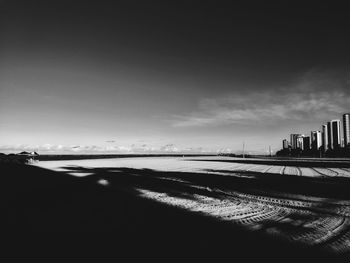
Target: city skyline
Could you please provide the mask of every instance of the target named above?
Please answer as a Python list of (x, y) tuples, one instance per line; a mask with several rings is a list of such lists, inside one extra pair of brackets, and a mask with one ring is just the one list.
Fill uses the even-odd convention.
[(335, 119), (328, 121), (320, 126), (322, 128), (319, 130), (314, 130), (310, 131), (311, 136), (306, 136), (303, 134), (290, 134), (290, 142), (286, 139), (282, 139), (282, 150), (294, 150), (309, 151), (319, 151), (325, 153), (329, 150), (338, 150), (342, 148), (350, 148), (350, 142), (348, 138), (350, 138), (350, 132), (349, 125), (350, 113), (344, 113), (341, 119)]
[(303, 133), (316, 129), (321, 120), (334, 118), (343, 112), (347, 112), (350, 104), (350, 71), (349, 54), (350, 39), (347, 26), (350, 19), (344, 7), (326, 4), (300, 4), (290, 1), (250, 4), (241, 2), (215, 1), (134, 2), (58, 1), (14, 1), (0, 2), (0, 152), (15, 152), (24, 150), (54, 153), (106, 153), (201, 152), (241, 152), (244, 141), (248, 153), (269, 154), (269, 145), (274, 153), (280, 148), (280, 138), (289, 133)]

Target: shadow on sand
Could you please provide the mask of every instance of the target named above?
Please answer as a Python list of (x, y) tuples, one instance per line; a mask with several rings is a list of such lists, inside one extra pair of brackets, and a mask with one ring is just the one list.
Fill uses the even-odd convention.
[[(1, 165), (2, 177), (0, 191), (2, 215), (0, 228), (2, 232), (13, 233), (54, 232), (93, 232), (114, 233), (115, 239), (131, 246), (136, 251), (141, 247), (149, 250), (177, 254), (186, 252), (204, 259), (208, 255), (221, 257), (226, 256), (234, 258), (241, 257), (248, 259), (294, 259), (323, 259), (335, 257), (321, 250), (290, 243), (258, 232), (251, 232), (240, 226), (218, 220), (212, 217), (178, 208), (143, 198), (137, 189), (141, 188), (179, 197), (191, 198), (194, 193), (219, 198), (226, 198), (217, 193), (200, 188), (193, 188), (194, 184), (211, 188), (220, 187), (221, 189), (238, 190), (249, 193), (257, 190), (266, 191), (271, 190), (304, 192), (312, 186), (311, 192), (320, 196), (350, 198), (348, 191), (350, 185), (349, 181), (333, 182), (332, 194), (326, 191), (321, 183), (304, 178), (299, 178), (285, 186), (281, 178), (260, 177), (256, 175), (252, 178), (243, 178), (204, 173), (159, 172), (145, 169), (111, 168), (99, 168), (69, 167), (70, 172), (91, 174), (83, 177), (75, 177), (66, 172), (55, 172), (37, 167), (21, 165)], [(97, 184), (101, 179), (106, 180), (110, 185)], [(304, 182), (305, 189), (299, 189)], [(175, 181), (168, 178), (179, 179)]]

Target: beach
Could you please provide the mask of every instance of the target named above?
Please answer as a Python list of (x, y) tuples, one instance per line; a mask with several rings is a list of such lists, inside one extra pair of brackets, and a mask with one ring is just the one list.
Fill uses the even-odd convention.
[(2, 219), (4, 229), (14, 231), (47, 232), (97, 232), (104, 233), (117, 232), (126, 239), (148, 238), (156, 243), (165, 238), (175, 244), (195, 243), (201, 247), (210, 247), (214, 251), (221, 251), (233, 245), (242, 250), (259, 251), (267, 256), (275, 250), (290, 252), (294, 250), (310, 256), (321, 255), (342, 257), (349, 254), (350, 226), (350, 194), (348, 190), (350, 185), (350, 169), (346, 160), (339, 163), (330, 161), (328, 168), (309, 160), (313, 166), (307, 167), (308, 161), (303, 160), (303, 166), (287, 166), (279, 160), (261, 159), (247, 159), (227, 157), (165, 157), (122, 158), (75, 160), (41, 161), (28, 165), (1, 164), (5, 173), (2, 194), (2, 205), (8, 217)]

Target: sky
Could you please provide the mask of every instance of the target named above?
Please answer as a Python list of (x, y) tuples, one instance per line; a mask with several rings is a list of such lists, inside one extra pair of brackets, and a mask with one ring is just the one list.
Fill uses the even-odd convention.
[(345, 7), (318, 1), (256, 1), (90, 1), (34, 1), (0, 0), (0, 152), (14, 152), (24, 150), (34, 150), (44, 153), (144, 153), (163, 152), (240, 152), (244, 141), (247, 151), (254, 153), (267, 153), (270, 145), (274, 152), (282, 148), (282, 139), (289, 138), (290, 133), (310, 134), (328, 120), (341, 118), (342, 114), (350, 111), (350, 18)]

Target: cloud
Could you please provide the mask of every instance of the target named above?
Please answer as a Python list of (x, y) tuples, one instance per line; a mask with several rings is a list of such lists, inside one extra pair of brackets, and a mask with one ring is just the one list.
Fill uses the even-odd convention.
[(317, 72), (304, 75), (292, 84), (288, 86), (275, 89), (270, 89), (262, 91), (248, 92), (243, 91), (239, 94), (232, 94), (228, 96), (199, 100), (198, 109), (188, 114), (173, 116), (171, 123), (173, 127), (193, 127), (237, 124), (254, 124), (270, 122), (271, 123), (283, 120), (326, 120), (342, 114), (349, 111), (350, 99), (349, 92), (346, 88), (348, 79), (341, 81), (333, 76)]
[(157, 154), (166, 153), (177, 153), (181, 152), (185, 153), (194, 153), (207, 152), (200, 147), (198, 148), (191, 148), (179, 149), (176, 145), (172, 144), (168, 144), (161, 146), (152, 146), (145, 144), (137, 145), (139, 144), (132, 144), (131, 146), (103, 145), (54, 145), (50, 144), (36, 145), (0, 145), (0, 151), (11, 153), (9, 152), (16, 153), (24, 150), (31, 151), (36, 151), (42, 154), (121, 154), (136, 153), (134, 154), (153, 153)]
[(179, 152), (179, 149), (173, 144), (168, 144), (166, 145), (165, 145), (161, 147), (160, 146), (160, 151), (165, 152)]

